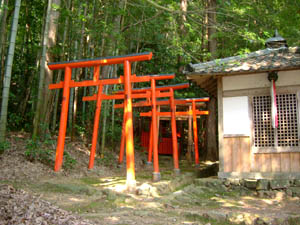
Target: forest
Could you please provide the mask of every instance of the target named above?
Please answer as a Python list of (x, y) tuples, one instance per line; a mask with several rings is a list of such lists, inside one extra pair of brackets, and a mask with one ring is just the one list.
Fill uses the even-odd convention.
[[(140, 75), (147, 74), (176, 73), (176, 78), (171, 81), (159, 81), (158, 84), (172, 84), (187, 81), (183, 73), (186, 64), (243, 54), (264, 48), (265, 40), (273, 36), (276, 29), (286, 39), (289, 46), (300, 46), (300, 2), (296, 0), (228, 0), (224, 1), (214, 0), (91, 0), (84, 1), (74, 0), (50, 0), (46, 1), (30, 0), (1, 0), (0, 68), (1, 74), (0, 90), (1, 110), (0, 141), (3, 149), (6, 144), (5, 138), (10, 131), (22, 131), (29, 132), (34, 140), (44, 140), (48, 137), (57, 133), (59, 123), (61, 91), (49, 90), (47, 85), (64, 80), (62, 71), (50, 71), (46, 63), (146, 52), (152, 52), (154, 57), (151, 61), (132, 64), (132, 73)], [(85, 87), (71, 89), (68, 123), (68, 133), (72, 138), (91, 135), (95, 104), (91, 102), (83, 102), (81, 97), (93, 94), (97, 90)], [(101, 128), (99, 141), (101, 146), (112, 145), (119, 141), (121, 131), (122, 111), (114, 110), (115, 101), (107, 101), (102, 106)], [(208, 95), (195, 85), (186, 90), (176, 92), (176, 97), (199, 97)], [(106, 66), (101, 69), (101, 78), (115, 77), (122, 74), (122, 66)], [(73, 79), (78, 80), (91, 79), (92, 70), (87, 69), (77, 69), (72, 72)], [(113, 86), (104, 90), (107, 93), (111, 93), (117, 89)]]

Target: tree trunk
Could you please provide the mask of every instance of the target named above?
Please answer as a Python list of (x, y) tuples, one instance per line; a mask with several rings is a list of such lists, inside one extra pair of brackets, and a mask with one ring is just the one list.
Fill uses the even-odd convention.
[[(188, 0), (181, 0), (180, 4), (181, 16), (180, 32), (181, 42), (184, 43), (185, 35), (186, 37), (186, 32), (185, 23), (187, 22), (187, 18), (186, 16), (188, 4)], [(182, 73), (183, 69), (184, 69), (184, 65), (182, 65), (182, 56), (180, 55), (177, 56), (178, 72), (181, 73)], [(181, 48), (185, 49), (185, 48), (184, 44), (182, 44)]]
[(208, 0), (208, 41), (209, 51), (211, 54), (213, 59), (214, 58), (216, 57), (217, 45), (217, 41), (215, 36), (216, 30), (216, 0)]
[(0, 125), (0, 142), (4, 142), (5, 140), (6, 129), (7, 119), (7, 114), (8, 104), (11, 75), (13, 60), (15, 47), (15, 43), (18, 25), (19, 14), (20, 10), (21, 0), (16, 0), (15, 3), (15, 7), (13, 21), (11, 28), (10, 41), (9, 48), (7, 56), (5, 71), (4, 80), (2, 100), (1, 108)]
[[(53, 81), (53, 71), (49, 69), (47, 65), (45, 65), (45, 75), (44, 94), (43, 115), (45, 115), (42, 120), (43, 124), (47, 125), (47, 129), (49, 129), (50, 119), (50, 115), (53, 110), (54, 92), (53, 91), (48, 89), (49, 83), (50, 85)], [(48, 38), (47, 49), (50, 49), (56, 45), (57, 37), (57, 29), (58, 25), (59, 11), (53, 8), (52, 8), (50, 16), (49, 27), (49, 34)], [(46, 51), (46, 62), (52, 62), (54, 61), (54, 57), (50, 51)], [(59, 7), (60, 7), (61, 1), (62, 0), (52, 0), (52, 4), (54, 4)]]
[[(71, 140), (73, 140), (75, 133), (76, 118), (77, 114), (78, 100), (78, 91), (79, 91), (78, 87), (75, 87), (74, 91), (75, 93), (74, 97), (73, 114), (72, 132), (71, 136)], [(80, 45), (80, 49), (79, 47), (77, 58), (82, 58), (82, 50), (84, 41), (85, 27), (85, 23), (83, 19), (81, 28)], [(83, 71), (81, 67), (80, 69), (77, 70), (76, 80), (78, 80), (80, 79), (80, 75), (82, 72)], [(84, 15), (83, 13), (84, 18), (86, 17), (87, 9), (87, 4), (85, 4), (84, 7)]]
[(210, 101), (208, 104), (208, 108), (209, 114), (207, 119), (206, 122), (207, 133), (206, 138), (206, 145), (207, 149), (205, 158), (207, 159), (205, 160), (216, 161), (218, 157), (217, 137), (217, 130), (216, 119), (217, 115), (216, 110), (216, 98), (211, 96)]
[[(43, 120), (42, 116), (43, 114), (44, 105), (43, 105), (45, 100), (43, 92), (45, 87), (44, 85), (45, 77), (45, 70), (47, 69), (46, 62), (46, 54), (48, 43), (49, 34), (49, 29), (51, 17), (51, 10), (52, 0), (48, 0), (47, 12), (46, 13), (44, 30), (43, 35), (42, 53), (40, 61), (39, 85), (38, 92), (37, 103), (33, 124), (33, 138), (36, 138), (41, 131), (41, 124)], [(53, 35), (52, 31), (50, 35)], [(52, 42), (55, 40), (51, 40)]]
[(5, 43), (6, 37), (6, 25), (8, 11), (7, 7), (3, 7), (3, 6), (8, 4), (8, 0), (5, 0), (2, 6), (3, 8), (1, 12), (1, 18), (0, 43), (0, 55), (1, 59), (0, 70), (1, 77), (0, 82), (0, 88), (1, 90), (3, 86), (4, 72), (4, 66), (5, 58), (4, 54), (6, 45)]
[[(60, 91), (59, 90), (55, 90), (54, 108), (53, 113), (52, 124), (51, 128), (52, 132), (54, 131), (56, 127), (57, 117), (58, 104), (59, 96)], [(67, 35), (69, 27), (69, 17), (67, 17), (64, 24), (64, 31), (62, 43), (62, 53), (61, 60), (64, 60), (65, 46), (66, 41), (67, 37)], [(59, 83), (61, 80), (61, 78), (63, 70), (59, 70), (58, 73), (56, 81), (56, 83)], [(72, 0), (68, 0), (67, 5), (67, 10), (69, 10), (70, 9), (71, 1)]]

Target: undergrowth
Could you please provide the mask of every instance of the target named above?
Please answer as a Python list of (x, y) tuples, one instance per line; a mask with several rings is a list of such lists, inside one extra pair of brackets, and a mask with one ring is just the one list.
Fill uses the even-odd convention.
[[(43, 141), (43, 142), (38, 139), (31, 139), (27, 140), (26, 147), (26, 151), (25, 149), (24, 155), (26, 159), (32, 162), (38, 161), (48, 166), (53, 166), (54, 162), (54, 158), (55, 152), (53, 149), (53, 143), (54, 141), (49, 138), (48, 138)], [(64, 155), (63, 153), (64, 159), (63, 168), (69, 170), (74, 168), (77, 163), (76, 159), (75, 159), (66, 151), (64, 151)]]
[(4, 153), (6, 150), (10, 148), (10, 143), (6, 141), (2, 141), (4, 142), (0, 142), (0, 155)]

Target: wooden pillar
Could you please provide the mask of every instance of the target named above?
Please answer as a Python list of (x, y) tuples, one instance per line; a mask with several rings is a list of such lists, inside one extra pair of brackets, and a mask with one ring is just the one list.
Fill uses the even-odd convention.
[(135, 191), (136, 187), (134, 157), (134, 148), (133, 127), (133, 119), (132, 108), (131, 87), (131, 66), (129, 61), (125, 61), (124, 64), (124, 79), (125, 101), (125, 105), (126, 121), (125, 127), (126, 147), (126, 157), (127, 171), (126, 182), (127, 190), (130, 191)]
[(156, 99), (156, 95), (155, 80), (153, 79), (151, 79), (151, 85), (152, 97), (151, 95), (152, 103), (152, 123), (153, 149), (153, 164), (154, 168), (153, 177), (153, 181), (159, 181), (161, 178), (160, 172), (159, 172), (158, 153), (158, 138), (157, 133), (158, 135), (157, 126), (157, 116)]
[[(192, 155), (193, 145), (192, 128), (192, 117), (193, 116), (189, 115), (188, 120), (188, 143), (187, 156), (187, 160), (190, 162), (192, 162)], [(189, 106), (189, 112), (193, 111), (192, 110), (192, 106)]]
[[(126, 114), (124, 110), (123, 112), (123, 116), (122, 129), (122, 133), (120, 147), (119, 162), (120, 165), (123, 161), (124, 156), (125, 142), (125, 130), (126, 118)], [(124, 103), (125, 105), (125, 102)]]
[(196, 108), (196, 104), (194, 100), (192, 102), (193, 121), (193, 126), (194, 142), (195, 158), (195, 165), (198, 166), (199, 166), (199, 159), (198, 142), (198, 134), (197, 125)]
[(222, 77), (218, 77), (217, 80), (217, 92), (218, 110), (218, 132), (219, 150), (219, 172), (224, 172), (224, 154), (223, 135), (223, 86)]
[(151, 165), (152, 164), (152, 160), (153, 146), (153, 124), (151, 119), (150, 128), (149, 140), (148, 153), (148, 159), (147, 164)]
[(64, 148), (66, 129), (67, 125), (68, 111), (69, 101), (70, 89), (70, 85), (72, 69), (69, 67), (65, 67), (65, 74), (63, 91), (62, 104), (61, 115), (60, 120), (60, 124), (58, 138), (56, 153), (55, 165), (54, 169), (55, 171), (59, 171), (62, 165)]
[(170, 99), (171, 117), (171, 123), (172, 135), (173, 153), (174, 171), (175, 174), (178, 175), (180, 174), (179, 163), (178, 151), (177, 138), (176, 120), (176, 111), (174, 97), (174, 92), (172, 88), (170, 90)]
[[(101, 97), (103, 88), (102, 84), (101, 84), (97, 87), (99, 88), (98, 90), (97, 97), (95, 114), (94, 119), (94, 123), (92, 139), (92, 144), (90, 154), (90, 156), (88, 168), (91, 169), (92, 169), (94, 165), (94, 161), (96, 150), (98, 134), (99, 122), (100, 118), (102, 101)], [(99, 77), (100, 67), (100, 66), (96, 67), (95, 68), (94, 73), (94, 77)]]

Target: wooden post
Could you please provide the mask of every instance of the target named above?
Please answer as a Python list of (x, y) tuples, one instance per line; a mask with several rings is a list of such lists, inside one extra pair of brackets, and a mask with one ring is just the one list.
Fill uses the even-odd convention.
[[(193, 116), (189, 115), (188, 120), (188, 145), (187, 160), (190, 162), (192, 162), (192, 156), (193, 144), (192, 129), (192, 117)], [(189, 111), (192, 111), (192, 106), (189, 106)]]
[(176, 120), (176, 111), (174, 97), (174, 92), (172, 88), (170, 90), (170, 99), (171, 117), (171, 123), (172, 135), (173, 153), (174, 171), (175, 174), (178, 175), (180, 174), (178, 154), (177, 137)]
[(157, 118), (156, 99), (156, 95), (155, 90), (156, 92), (155, 85), (155, 79), (151, 79), (151, 86), (152, 94), (151, 92), (152, 106), (152, 131), (153, 143), (153, 164), (154, 168), (153, 177), (153, 181), (160, 181), (161, 177), (159, 170), (158, 157), (158, 148), (157, 123)]
[(123, 161), (124, 156), (125, 142), (125, 132), (126, 118), (126, 114), (124, 109), (123, 114), (122, 130), (122, 133), (120, 147), (119, 162), (120, 165)]
[(198, 137), (197, 126), (196, 109), (196, 104), (194, 100), (192, 102), (193, 121), (193, 127), (194, 139), (194, 143), (195, 149), (194, 147), (195, 153), (195, 165), (198, 166), (199, 166), (199, 160), (198, 143)]
[(219, 150), (219, 172), (224, 172), (224, 154), (223, 135), (223, 86), (222, 77), (218, 77), (217, 80), (217, 92), (218, 110), (218, 132)]
[(126, 157), (127, 171), (126, 182), (127, 190), (131, 192), (131, 191), (135, 191), (136, 187), (135, 173), (134, 156), (134, 148), (133, 127), (132, 102), (131, 95), (131, 67), (130, 62), (126, 60), (125, 62), (124, 60), (124, 79), (125, 101), (125, 109), (124, 111), (126, 114), (125, 135), (126, 137)]
[[(102, 99), (101, 98), (103, 87), (101, 83), (98, 87), (99, 88), (98, 90), (97, 97), (96, 108), (94, 118), (94, 123), (92, 139), (92, 144), (90, 154), (90, 158), (88, 168), (91, 169), (92, 169), (94, 165), (94, 160), (96, 151), (98, 132), (101, 110)], [(94, 68), (94, 77), (99, 77), (100, 67), (101, 66), (98, 66)]]
[(64, 143), (66, 131), (68, 114), (69, 98), (70, 93), (70, 89), (69, 85), (70, 85), (72, 69), (69, 67), (65, 67), (65, 74), (63, 90), (62, 105), (60, 121), (60, 125), (59, 130), (57, 147), (56, 152), (55, 166), (54, 171), (59, 171), (62, 165), (64, 148)]
[(152, 160), (153, 146), (153, 124), (151, 119), (150, 130), (149, 140), (148, 153), (148, 159), (147, 164), (151, 165), (152, 164)]

